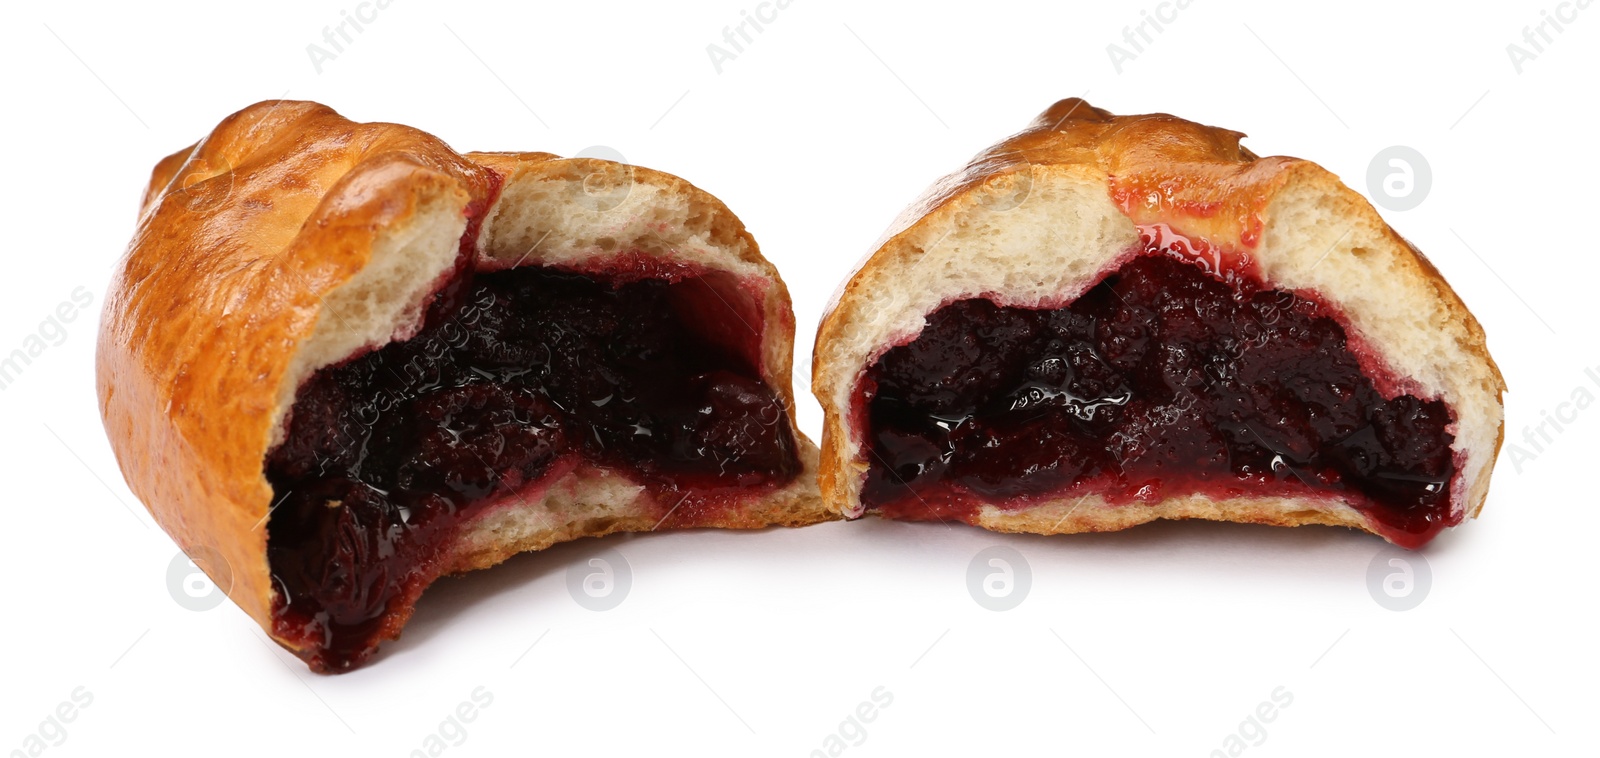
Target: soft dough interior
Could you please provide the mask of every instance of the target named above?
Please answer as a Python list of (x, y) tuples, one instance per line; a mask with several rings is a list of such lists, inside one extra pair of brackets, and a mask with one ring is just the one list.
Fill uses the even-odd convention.
[(1199, 493), (1218, 501), (1243, 496), (1303, 497), (1356, 508), (1396, 542), (1417, 545), (1462, 518), (1452, 501), (1454, 413), (1443, 401), (1410, 394), (1350, 342), (1339, 314), (1317, 298), (1263, 285), (1250, 261), (1150, 231), (1143, 246), (1074, 301), (1055, 307), (1002, 306), (983, 298), (960, 299), (931, 312), (915, 338), (888, 350), (869, 367), (856, 394), (855, 421), (867, 428), (868, 469), (861, 495), (864, 506), (900, 518), (981, 521), (984, 506), (1012, 510), (1080, 495), (1131, 508)]

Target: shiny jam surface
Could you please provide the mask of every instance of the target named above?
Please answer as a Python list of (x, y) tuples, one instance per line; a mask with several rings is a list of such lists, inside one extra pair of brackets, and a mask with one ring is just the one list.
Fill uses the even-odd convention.
[(1248, 259), (1180, 241), (1159, 229), (1145, 231), (1145, 248), (1064, 308), (1002, 307), (984, 298), (954, 301), (931, 313), (917, 338), (887, 351), (867, 370), (855, 412), (866, 421), (870, 461), (861, 499), (866, 507), (896, 518), (971, 521), (981, 503), (1016, 508), (1047, 498), (1096, 493), (1122, 508), (1195, 492), (1220, 497), (1336, 491), (1399, 545), (1420, 546), (1461, 517), (1451, 512), (1452, 412), (1443, 402), (1405, 394), (1394, 380), (1369, 376), (1330, 309), (1313, 299), (1263, 286)]
[(621, 472), (649, 489), (672, 527), (705, 521), (739, 493), (787, 484), (801, 469), (787, 411), (758, 371), (760, 314), (752, 308), (731, 311), (741, 300), (731, 276), (667, 270), (619, 270), (587, 274), (527, 266), (493, 273), (465, 273), (434, 298), (420, 334), (318, 372), (298, 391), (284, 441), (268, 455), (266, 470), (277, 504), (268, 522), (268, 558), (279, 597), (274, 619), (279, 637), (301, 642), (309, 665), (320, 671), (346, 671), (369, 658), (381, 638), (395, 636), (417, 595), (442, 570), (443, 552), (464, 520), (537, 489), (541, 479), (583, 463)]

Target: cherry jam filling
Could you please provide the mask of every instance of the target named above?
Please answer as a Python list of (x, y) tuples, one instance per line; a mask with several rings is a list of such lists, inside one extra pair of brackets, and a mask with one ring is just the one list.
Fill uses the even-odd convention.
[(645, 279), (622, 271), (594, 276), (536, 266), (464, 275), (435, 297), (419, 335), (314, 373), (297, 394), (284, 441), (267, 456), (266, 472), (277, 502), (268, 522), (268, 557), (279, 596), (275, 622), (278, 636), (300, 642), (313, 669), (343, 671), (369, 658), (381, 637), (395, 634), (418, 593), (442, 571), (443, 552), (461, 524), (495, 503), (517, 500), (547, 476), (582, 462), (623, 473), (652, 492), (670, 526), (695, 524), (754, 488), (783, 486), (802, 470), (787, 410), (759, 373), (759, 323), (748, 323), (755, 309), (732, 310), (740, 300), (736, 280), (718, 273)]
[(1171, 496), (1305, 495), (1307, 491), (1338, 492), (1396, 543), (1418, 547), (1461, 517), (1451, 512), (1452, 412), (1444, 403), (1394, 391), (1386, 396), (1363, 370), (1342, 326), (1321, 303), (1263, 285), (1245, 261), (1229, 266), (1149, 243), (1146, 248), (1066, 307), (1051, 309), (1002, 307), (987, 299), (957, 300), (931, 313), (917, 338), (887, 351), (866, 373), (861, 395), (870, 451), (862, 503), (884, 515), (908, 519), (973, 520), (980, 503), (1017, 508), (1042, 498), (1094, 493), (1127, 507)]

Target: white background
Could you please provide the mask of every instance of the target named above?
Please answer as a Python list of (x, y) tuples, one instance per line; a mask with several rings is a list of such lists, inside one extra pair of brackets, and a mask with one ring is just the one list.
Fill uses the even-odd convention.
[[(1158, 2), (924, 4), (796, 0), (717, 73), (706, 50), (756, 2), (530, 4), (396, 0), (317, 73), (306, 50), (355, 3), (8, 4), (0, 27), (6, 166), (0, 201), (8, 243), (0, 273), (0, 354), (18, 348), (81, 285), (94, 303), (0, 395), (5, 504), (0, 547), (5, 609), (0, 680), (0, 751), (11, 754), (80, 686), (94, 698), (62, 732), (46, 724), (50, 756), (149, 753), (207, 755), (410, 755), (479, 686), (494, 697), (444, 755), (811, 755), (880, 686), (894, 698), (863, 731), (844, 725), (846, 755), (1211, 755), (1280, 686), (1294, 698), (1271, 723), (1243, 726), (1245, 755), (1592, 754), (1596, 747), (1595, 470), (1600, 409), (1588, 407), (1536, 452), (1523, 431), (1582, 391), (1600, 396), (1584, 367), (1600, 367), (1595, 317), (1595, 93), (1600, 8), (1585, 9), (1518, 72), (1506, 50), (1556, 2), (1310, 4), (1195, 0), (1137, 53), (1122, 35)], [(1432, 587), (1415, 610), (1392, 612), (1375, 601), (1366, 574), (1383, 543), (1345, 530), (1192, 523), (1153, 525), (1118, 534), (1044, 538), (872, 520), (787, 531), (664, 534), (566, 545), (430, 589), (403, 639), (366, 670), (336, 678), (312, 675), (229, 603), (198, 613), (175, 603), (165, 577), (177, 550), (123, 485), (95, 409), (92, 360), (98, 311), (151, 166), (247, 103), (285, 95), (327, 102), (352, 119), (397, 121), (430, 130), (459, 149), (578, 151), (598, 144), (707, 188), (739, 213), (790, 284), (801, 332), (797, 363), (808, 363), (812, 330), (832, 290), (900, 208), (927, 184), (1064, 96), (1081, 95), (1118, 113), (1162, 111), (1247, 132), (1254, 152), (1313, 158), (1365, 194), (1370, 160), (1391, 144), (1416, 148), (1432, 166), (1432, 189), (1417, 209), (1384, 215), (1432, 258), (1483, 323), (1509, 383), (1507, 437), (1529, 455), (1501, 459), (1483, 518), (1441, 537), (1423, 553)], [(967, 592), (968, 563), (993, 544), (1019, 550), (1032, 574), (1031, 591), (1014, 611), (986, 611)], [(631, 567), (632, 591), (614, 611), (586, 611), (567, 592), (566, 569), (609, 546)], [(821, 412), (802, 394), (800, 421), (815, 437)], [(1135, 53), (1117, 72), (1106, 46)]]

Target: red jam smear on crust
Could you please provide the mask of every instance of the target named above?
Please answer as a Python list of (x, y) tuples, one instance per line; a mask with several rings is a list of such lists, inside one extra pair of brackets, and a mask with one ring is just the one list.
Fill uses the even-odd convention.
[(274, 627), (318, 671), (345, 671), (372, 656), (380, 639), (396, 636), (418, 594), (440, 573), (447, 549), (465, 522), (525, 497), (535, 502), (552, 479), (585, 465), (619, 472), (648, 489), (666, 527), (709, 523), (755, 495), (787, 484), (802, 471), (787, 409), (759, 373), (760, 321), (752, 319), (735, 277), (690, 266), (630, 265), (585, 272), (533, 266), (464, 274), (437, 293), (418, 334), (317, 372), (297, 393), (285, 440), (268, 455), (265, 470), (277, 503), (268, 525), (268, 556), (278, 595)]
[[(1110, 197), (1124, 214), (1136, 219), (1178, 216), (1193, 219), (1222, 219), (1228, 223), (1242, 246), (1256, 247), (1265, 228), (1260, 211), (1270, 195), (1264, 192), (1239, 192), (1242, 188), (1257, 183), (1273, 174), (1284, 158), (1268, 158), (1255, 160), (1241, 175), (1185, 180), (1170, 176), (1134, 175), (1113, 176), (1110, 181)], [(1249, 199), (1241, 202), (1237, 199), (1241, 194)]]
[(1011, 510), (1046, 500), (1097, 494), (1121, 508), (1196, 493), (1216, 498), (1276, 496), (1339, 499), (1359, 510), (1387, 539), (1417, 548), (1463, 517), (1451, 501), (1456, 469), (1452, 411), (1442, 402), (1406, 393), (1408, 383), (1390, 376), (1372, 353), (1348, 337), (1342, 317), (1320, 299), (1266, 286), (1249, 254), (1224, 250), (1153, 224), (1142, 228), (1143, 246), (1076, 299), (1058, 308), (1008, 307), (983, 298), (956, 300), (931, 313), (916, 338), (885, 351), (868, 370), (857, 393), (856, 423), (865, 425), (869, 467), (862, 490), (863, 506), (894, 519), (974, 521), (984, 503)]

